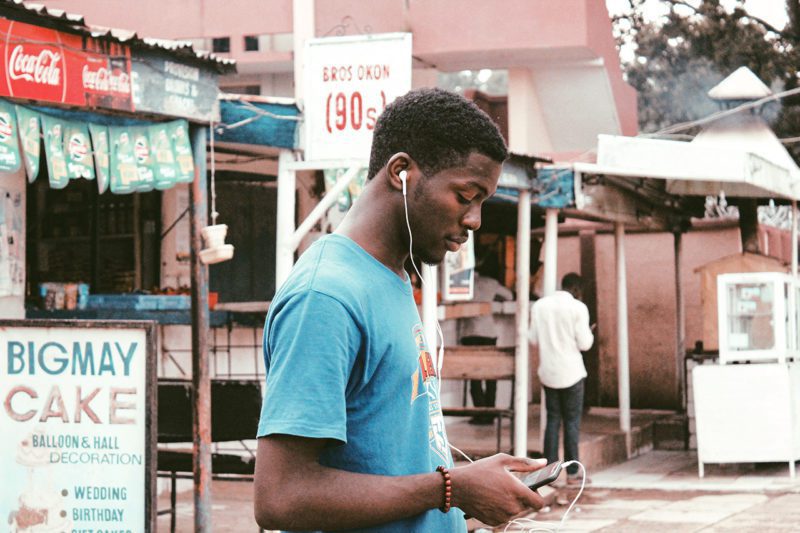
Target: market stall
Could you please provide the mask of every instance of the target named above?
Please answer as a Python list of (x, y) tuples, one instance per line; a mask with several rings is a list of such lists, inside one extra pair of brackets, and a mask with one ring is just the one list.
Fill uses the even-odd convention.
[[(661, 198), (669, 206), (687, 205), (695, 209), (707, 196), (780, 203), (792, 205), (791, 275), (778, 283), (777, 278), (755, 278), (737, 288), (746, 278), (719, 276), (720, 364), (696, 366), (687, 381), (692, 381), (697, 417), (697, 439), (701, 476), (704, 462), (789, 461), (793, 468), (800, 432), (793, 416), (797, 406), (796, 370), (789, 361), (796, 350), (794, 309), (797, 297), (794, 288), (797, 277), (797, 228), (800, 170), (757, 109), (773, 99), (771, 91), (750, 71), (743, 66), (708, 92), (709, 96), (731, 107), (701, 121), (702, 129), (690, 142), (644, 137), (599, 136), (597, 163), (576, 163), (571, 166), (581, 190), (590, 192), (575, 207), (587, 211), (615, 203), (613, 197), (599, 193), (598, 187), (616, 186), (628, 195), (632, 192), (654, 199)], [(686, 384), (681, 381), (686, 354), (681, 289), (679, 281), (676, 285), (677, 317), (675, 363), (680, 398)], [(675, 225), (676, 279), (680, 281), (680, 225)], [(619, 326), (620, 368), (626, 367), (622, 360), (627, 355), (625, 327)], [(647, 222), (659, 219), (657, 212), (637, 210), (628, 214)], [(620, 370), (620, 403), (622, 407), (626, 386)], [(624, 309), (623, 297), (618, 308)]]
[[(0, 159), (2, 209), (0, 220), (0, 316), (42, 326), (57, 325), (59, 334), (35, 356), (47, 375), (63, 358), (55, 344), (72, 347), (86, 336), (87, 318), (118, 321), (147, 320), (161, 330), (163, 322), (185, 324), (192, 340), (191, 363), (195, 399), (197, 515), (201, 521), (210, 510), (208, 424), (209, 369), (207, 340), (209, 325), (207, 266), (200, 263), (201, 231), (207, 224), (206, 140), (209, 121), (219, 121), (217, 76), (234, 70), (233, 62), (195, 51), (188, 43), (142, 38), (129, 31), (89, 26), (81, 16), (11, 0), (0, 2)], [(19, 441), (34, 430), (57, 434), (68, 413), (51, 391), (41, 417), (15, 418), (4, 433)], [(103, 374), (116, 354), (113, 342), (78, 350), (62, 360), (80, 361), (82, 372)], [(176, 206), (175, 195), (182, 196), (190, 224), (180, 242), (163, 232), (178, 214), (165, 213), (164, 205)], [(166, 294), (160, 280), (166, 267), (179, 262), (185, 273), (186, 294)], [(64, 501), (74, 528), (102, 528), (105, 514), (70, 514), (78, 506), (71, 491)], [(71, 422), (70, 431), (78, 436), (96, 422), (88, 414), (91, 398), (78, 395), (86, 416)], [(137, 516), (143, 530), (153, 529), (155, 515), (150, 499)], [(4, 400), (16, 384), (12, 366), (1, 367)], [(160, 348), (148, 340), (147, 371), (154, 371)], [(100, 336), (112, 336), (116, 322), (94, 322)], [(20, 410), (19, 395), (7, 402), (6, 414)], [(154, 497), (154, 476), (148, 475), (148, 494)], [(45, 518), (22, 513), (20, 520)], [(149, 330), (148, 339), (158, 338), (158, 331)], [(147, 401), (153, 401), (153, 394), (143, 391)], [(147, 446), (154, 442), (149, 431)], [(147, 461), (154, 456), (148, 447)]]

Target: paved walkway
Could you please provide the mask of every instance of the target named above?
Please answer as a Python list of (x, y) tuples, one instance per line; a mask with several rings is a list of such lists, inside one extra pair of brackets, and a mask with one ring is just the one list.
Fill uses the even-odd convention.
[[(800, 527), (800, 494), (779, 494), (775, 495), (744, 493), (708, 494), (671, 491), (598, 489), (593, 487), (588, 489), (568, 518), (561, 532), (587, 532), (618, 533), (638, 532), (655, 533), (732, 532), (753, 533), (798, 531)], [(519, 532), (556, 530), (567, 506), (555, 506), (533, 516), (537, 523), (521, 521), (506, 528), (479, 529), (478, 532), (499, 531)]]
[[(777, 532), (800, 531), (800, 479), (790, 480), (786, 464), (749, 465), (707, 465), (705, 479), (697, 478), (696, 455), (688, 452), (653, 451), (623, 464), (590, 473), (592, 481), (569, 516), (563, 531), (617, 533), (639, 532), (652, 533), (727, 532)], [(212, 528), (216, 532), (258, 532), (252, 516), (253, 487), (250, 482), (213, 482)], [(551, 506), (527, 518), (543, 522), (544, 528), (555, 529), (577, 493), (576, 489), (559, 486), (549, 499)], [(193, 531), (193, 507), (191, 491), (183, 491), (178, 496), (177, 532)], [(532, 530), (530, 521), (509, 525), (506, 531), (519, 533)], [(469, 524), (471, 530), (487, 532), (503, 532), (504, 528), (486, 528), (472, 519)], [(158, 532), (169, 532), (169, 518), (163, 515), (158, 521)], [(159, 508), (167, 506), (166, 495), (162, 495)]]
[(639, 489), (656, 489), (674, 491), (754, 492), (787, 492), (800, 493), (800, 476), (790, 479), (788, 463), (706, 464), (704, 478), (698, 477), (697, 456), (694, 452), (653, 451), (639, 457), (592, 474), (593, 488)]

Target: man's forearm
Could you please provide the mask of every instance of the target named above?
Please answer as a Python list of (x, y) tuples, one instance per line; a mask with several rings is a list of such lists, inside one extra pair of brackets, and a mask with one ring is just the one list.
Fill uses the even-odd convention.
[(295, 472), (291, 480), (275, 480), (257, 489), (257, 519), (262, 527), (293, 530), (325, 529), (329, 530), (367, 527), (394, 521), (416, 515), (441, 505), (444, 497), (444, 485), (442, 477), (438, 472), (408, 476), (384, 476), (354, 473), (313, 465), (300, 472)]

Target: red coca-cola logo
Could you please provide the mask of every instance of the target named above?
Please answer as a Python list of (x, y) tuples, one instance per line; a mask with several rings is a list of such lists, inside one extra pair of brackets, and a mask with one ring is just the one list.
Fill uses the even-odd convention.
[[(66, 60), (59, 33), (55, 31), (21, 23), (10, 22), (5, 49), (6, 79), (11, 96), (43, 100), (64, 102), (66, 94), (65, 74), (66, 70)], [(60, 43), (55, 45), (43, 43)]]
[(82, 80), (84, 89), (92, 91), (119, 93), (129, 95), (131, 91), (130, 76), (125, 72), (118, 70), (109, 70), (105, 66), (93, 71), (88, 64), (83, 67)]
[(16, 80), (21, 79), (39, 84), (43, 84), (57, 86), (61, 84), (61, 69), (59, 65), (61, 58), (61, 53), (46, 49), (39, 50), (37, 54), (31, 54), (27, 53), (23, 45), (18, 45), (13, 48), (9, 62), (9, 74), (10, 78)]

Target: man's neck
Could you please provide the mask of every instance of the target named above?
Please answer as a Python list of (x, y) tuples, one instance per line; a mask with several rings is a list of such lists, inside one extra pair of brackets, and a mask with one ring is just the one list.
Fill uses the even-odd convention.
[(404, 264), (408, 256), (407, 242), (401, 237), (405, 224), (403, 208), (396, 205), (389, 201), (390, 196), (387, 191), (380, 191), (384, 184), (376, 181), (378, 176), (366, 185), (358, 199), (339, 226), (337, 232), (350, 238), (376, 259), (405, 280)]

